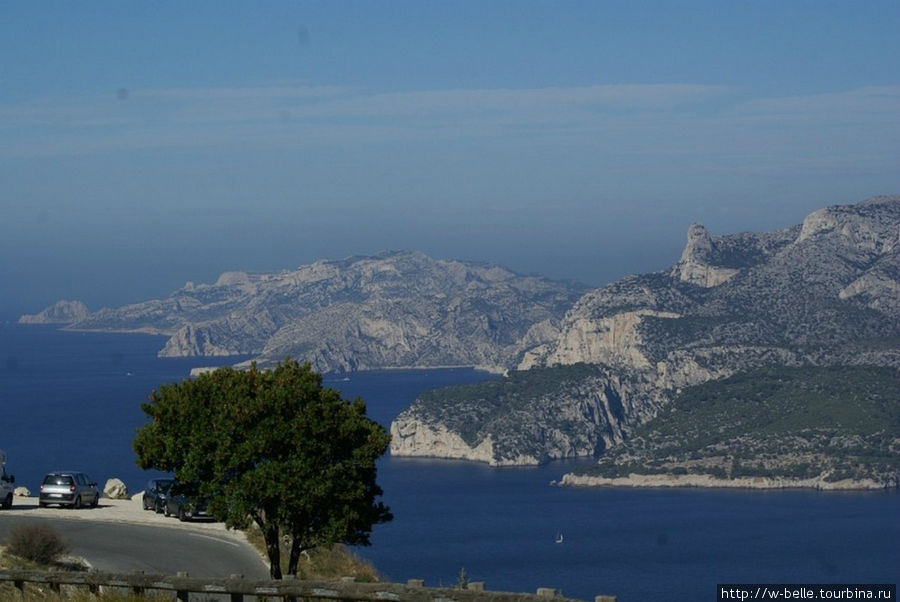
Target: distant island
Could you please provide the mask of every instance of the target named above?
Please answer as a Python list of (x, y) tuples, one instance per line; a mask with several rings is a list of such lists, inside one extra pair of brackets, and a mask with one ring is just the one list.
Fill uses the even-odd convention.
[(268, 273), (226, 272), (214, 284), (188, 284), (167, 298), (92, 312), (76, 301), (66, 301), (19, 320), (24, 323), (57, 323), (72, 329), (167, 334), (161, 356), (253, 356), (264, 364), (291, 356), (325, 372), (407, 367), (473, 366), (507, 375), (503, 379), (424, 393), (391, 424), (393, 455), (467, 459), (495, 465), (533, 465), (560, 458), (594, 457), (600, 460), (594, 469), (562, 479), (567, 484), (855, 488), (896, 487), (900, 478), (900, 384), (900, 196), (882, 196), (856, 204), (825, 207), (809, 214), (803, 222), (774, 232), (714, 236), (698, 223), (689, 227), (683, 253), (668, 270), (629, 276), (594, 291), (575, 283), (517, 274), (500, 266), (432, 258), (413, 250), (313, 263), (294, 270)]
[(158, 334), (169, 338), (158, 355), (170, 357), (221, 357), (251, 354), (260, 364), (273, 364), (287, 357), (309, 362), (319, 372), (342, 372), (373, 369), (473, 366), (500, 373), (518, 364), (529, 347), (555, 339), (563, 315), (589, 287), (575, 282), (557, 281), (534, 275), (521, 275), (497, 265), (431, 258), (417, 251), (396, 251), (332, 261), (320, 261), (291, 270), (259, 273), (225, 272), (212, 284), (189, 283), (166, 298), (91, 312), (78, 301), (61, 301), (37, 314), (21, 316), (19, 323), (59, 324), (67, 329)]

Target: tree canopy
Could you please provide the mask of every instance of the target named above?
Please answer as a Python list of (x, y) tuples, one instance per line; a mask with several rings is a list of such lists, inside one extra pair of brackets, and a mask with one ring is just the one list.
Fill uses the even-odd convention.
[(288, 574), (295, 574), (301, 554), (310, 548), (338, 543), (368, 545), (372, 526), (392, 519), (389, 509), (378, 500), (383, 492), (376, 483), (376, 460), (386, 452), (391, 437), (384, 428), (367, 417), (363, 400), (343, 400), (337, 391), (322, 386), (322, 377), (306, 365), (288, 359), (271, 370), (222, 368), (179, 383), (160, 386), (141, 407), (152, 420), (138, 430), (133, 445), (141, 468), (174, 472), (177, 481), (195, 485), (197, 497), (206, 500), (211, 514), (231, 528), (245, 528), (255, 521), (265, 537), (272, 578), (281, 578), (279, 539), (287, 535), (291, 542)]

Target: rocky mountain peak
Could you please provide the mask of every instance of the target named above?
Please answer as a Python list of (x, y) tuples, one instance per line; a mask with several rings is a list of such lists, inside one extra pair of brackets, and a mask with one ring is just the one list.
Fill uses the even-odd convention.
[(703, 380), (720, 369), (733, 370), (731, 355), (745, 360), (767, 349), (781, 357), (793, 356), (799, 346), (812, 345), (834, 348), (834, 355), (842, 354), (842, 344), (861, 338), (885, 338), (900, 335), (900, 197), (881, 197), (855, 205), (835, 206), (812, 212), (800, 226), (772, 233), (745, 233), (713, 238), (701, 224), (693, 224), (688, 231), (687, 244), (679, 260), (667, 273), (633, 276), (585, 295), (566, 316), (557, 342), (525, 356), (529, 362), (521, 367), (587, 362), (629, 366), (635, 370), (654, 366), (666, 382)]
[(687, 243), (682, 253), (681, 258), (681, 262), (694, 261), (701, 261), (705, 262), (710, 260), (713, 248), (712, 239), (706, 227), (699, 223), (692, 223), (688, 229), (687, 234)]
[(83, 319), (91, 313), (82, 301), (68, 300), (60, 300), (53, 305), (36, 314), (24, 315), (19, 318), (19, 323), (26, 324), (68, 324)]
[(694, 223), (689, 228), (687, 234), (687, 242), (679, 261), (672, 269), (672, 276), (682, 281), (706, 288), (718, 286), (738, 273), (738, 269), (714, 265), (715, 244), (707, 229), (702, 224)]
[(804, 220), (796, 242), (801, 243), (810, 239), (831, 234), (841, 237), (845, 243), (860, 251), (881, 255), (893, 252), (900, 244), (900, 227), (897, 222), (900, 218), (900, 196), (886, 196), (875, 198), (855, 206), (833, 206), (820, 209), (809, 214)]

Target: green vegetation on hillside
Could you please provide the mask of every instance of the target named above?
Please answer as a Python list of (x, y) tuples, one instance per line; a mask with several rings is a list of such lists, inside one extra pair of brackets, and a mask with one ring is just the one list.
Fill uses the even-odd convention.
[[(420, 395), (415, 406), (419, 414), (440, 423), (460, 435), (467, 444), (475, 447), (486, 433), (491, 433), (498, 442), (513, 444), (506, 438), (516, 437), (515, 448), (517, 453), (540, 453), (538, 440), (528, 445), (529, 430), (525, 427), (539, 410), (543, 410), (543, 401), (575, 394), (577, 389), (584, 388), (587, 380), (601, 378), (605, 373), (602, 367), (584, 364), (510, 372), (507, 377), (473, 384), (454, 386), (428, 391)], [(578, 427), (570, 418), (547, 411), (541, 426), (545, 428), (557, 427), (567, 431)], [(560, 424), (551, 424), (555, 419)]]
[(596, 466), (581, 472), (611, 477), (639, 474), (708, 474), (722, 478), (758, 476), (798, 478), (822, 477), (829, 481), (869, 478), (895, 485), (900, 474), (900, 374), (896, 369), (870, 366), (834, 367), (767, 367), (685, 389), (656, 418), (638, 428), (629, 442), (605, 455)]

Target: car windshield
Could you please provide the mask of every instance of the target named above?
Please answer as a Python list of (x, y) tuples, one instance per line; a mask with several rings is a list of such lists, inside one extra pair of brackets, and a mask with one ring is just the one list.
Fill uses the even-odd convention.
[(73, 480), (71, 476), (61, 475), (47, 475), (44, 480), (44, 484), (55, 485), (69, 485), (73, 484)]
[(156, 492), (166, 493), (172, 485), (173, 481), (171, 480), (160, 480), (156, 482)]

